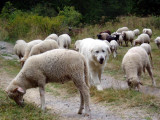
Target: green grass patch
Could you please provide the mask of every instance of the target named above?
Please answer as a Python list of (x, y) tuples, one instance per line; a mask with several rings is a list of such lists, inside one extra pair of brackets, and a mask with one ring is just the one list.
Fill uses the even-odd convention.
[(3, 59), (1, 55), (0, 58), (0, 68), (4, 68), (0, 70), (3, 71), (5, 71), (11, 75), (15, 75), (19, 72), (21, 68), (20, 63), (16, 60), (5, 60), (4, 57)]
[(0, 120), (57, 120), (59, 119), (58, 115), (54, 114), (53, 115), (45, 112), (45, 114), (42, 110), (41, 112), (41, 109), (36, 107), (35, 105), (29, 104), (28, 103), (23, 107), (19, 107), (13, 100), (7, 99), (6, 100), (6, 95), (0, 88)]

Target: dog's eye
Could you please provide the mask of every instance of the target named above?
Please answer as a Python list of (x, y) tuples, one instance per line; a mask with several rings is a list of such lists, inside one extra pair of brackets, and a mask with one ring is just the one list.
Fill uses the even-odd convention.
[(102, 52), (105, 52), (103, 49)]
[(96, 51), (96, 53), (99, 53), (99, 51)]

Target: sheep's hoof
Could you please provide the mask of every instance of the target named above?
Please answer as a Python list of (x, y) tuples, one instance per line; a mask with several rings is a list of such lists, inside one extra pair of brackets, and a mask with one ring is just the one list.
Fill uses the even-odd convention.
[(78, 112), (78, 114), (82, 114), (82, 110), (85, 108), (80, 108)]

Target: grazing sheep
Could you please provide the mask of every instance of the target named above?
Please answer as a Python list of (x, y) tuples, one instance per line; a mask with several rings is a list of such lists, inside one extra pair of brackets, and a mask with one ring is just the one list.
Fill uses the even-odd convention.
[(151, 39), (152, 34), (152, 30), (147, 28), (144, 28), (143, 31), (143, 33), (148, 34)]
[(107, 34), (111, 35), (111, 32), (108, 30), (106, 30), (104, 31), (99, 33), (99, 34), (104, 33), (109, 33)]
[(148, 34), (143, 34), (145, 33), (141, 34), (137, 37), (138, 38), (134, 40), (134, 46), (140, 44), (141, 45), (143, 43), (148, 43), (149, 45), (150, 41), (150, 36), (149, 38)]
[(64, 49), (69, 49), (69, 47), (71, 44), (71, 39), (69, 35), (67, 34), (63, 34), (59, 36), (57, 40), (59, 47), (59, 48)]
[(89, 96), (90, 98), (89, 91), (88, 70), (88, 69), (85, 58), (79, 53), (75, 51), (71, 50), (59, 49), (54, 49), (56, 50), (47, 51), (47, 52), (29, 57), (21, 70), (18, 74), (11, 82), (7, 88), (6, 91), (9, 97), (15, 101), (18, 105), (23, 105), (23, 96), (26, 92), (27, 89), (32, 88), (39, 87), (40, 96), (41, 102), (41, 106), (42, 110), (45, 110), (45, 84), (49, 83), (50, 82), (59, 82), (63, 84), (66, 81), (72, 80), (79, 91), (81, 100), (79, 109), (78, 114), (81, 114), (85, 104), (85, 115), (89, 115), (90, 111), (89, 104)]
[(152, 81), (152, 85), (155, 86), (156, 84), (154, 78), (153, 80), (153, 75), (152, 70), (149, 59), (149, 55), (148, 57), (147, 53), (142, 47), (138, 46), (137, 47), (133, 47), (130, 49), (128, 51), (124, 56), (122, 62), (122, 68), (126, 76), (128, 84), (130, 88), (135, 88), (137, 87), (139, 91), (140, 84), (143, 84), (140, 81), (140, 77), (142, 73), (143, 70), (145, 73), (145, 68), (146, 68), (150, 76)]
[(51, 39), (57, 41), (58, 37), (57, 34), (50, 34), (46, 39), (45, 37), (45, 41), (47, 39)]
[(24, 56), (21, 60), (21, 65), (23, 66), (24, 63), (27, 59), (31, 50), (34, 45), (38, 44), (43, 40), (34, 40), (28, 43), (27, 44), (26, 49), (25, 47), (25, 52)]
[(117, 50), (119, 45), (118, 44), (115, 40), (112, 40), (110, 43), (110, 49), (113, 54), (114, 59), (117, 55)]
[(97, 40), (90, 38), (86, 38), (88, 39), (84, 39), (81, 41), (80, 48), (80, 53), (84, 55), (87, 61), (87, 64), (89, 69), (90, 83), (98, 88), (96, 89), (99, 90), (103, 90), (102, 86), (100, 85), (101, 77), (103, 71), (105, 66), (106, 66), (107, 62), (107, 61), (109, 58), (109, 54), (111, 53), (110, 48), (107, 43), (107, 42), (96, 39)]
[(140, 45), (143, 49), (144, 48), (148, 55), (150, 56), (152, 68), (153, 66), (152, 58), (151, 51), (151, 47), (148, 43), (144, 43)]
[(136, 37), (137, 36), (141, 33), (140, 32), (139, 29), (137, 29), (133, 30), (133, 31)]
[(123, 28), (119, 28), (116, 32), (118, 33), (122, 33), (124, 31), (129, 31), (128, 27), (121, 27)]
[(24, 56), (25, 52), (25, 47), (26, 49), (27, 43), (23, 40), (17, 40), (15, 46), (14, 47), (14, 51), (15, 53), (19, 58), (20, 59)]
[(160, 49), (160, 37), (158, 37), (154, 40), (158, 48)]
[(133, 31), (123, 31), (122, 33), (123, 39), (125, 42), (126, 46), (128, 46), (128, 41), (132, 42), (131, 43), (131, 47), (132, 45), (132, 44), (134, 37), (135, 36)]
[(107, 33), (102, 33), (97, 35), (98, 39), (105, 40), (106, 40), (107, 36), (109, 36), (109, 34)]
[(42, 41), (38, 44), (37, 44), (34, 46), (32, 48), (30, 52), (28, 57), (29, 57), (33, 55), (35, 55), (46, 52), (47, 51), (54, 49), (58, 49), (59, 47), (57, 42), (51, 39), (47, 39), (43, 41)]
[(118, 41), (119, 39), (119, 34), (117, 34), (113, 36), (110, 35), (106, 37), (106, 39), (109, 43), (110, 42), (113, 40)]

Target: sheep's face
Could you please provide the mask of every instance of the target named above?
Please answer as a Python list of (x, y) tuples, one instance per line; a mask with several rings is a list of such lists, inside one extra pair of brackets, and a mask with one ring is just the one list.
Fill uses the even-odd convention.
[(109, 58), (109, 54), (108, 49), (110, 50), (108, 46), (108, 48), (104, 47), (100, 46), (102, 47), (97, 47), (92, 49), (91, 52), (93, 60), (101, 64), (105, 63), (105, 62), (107, 58), (108, 56)]
[(102, 39), (102, 35), (100, 34), (98, 34), (97, 37), (98, 39)]
[(123, 40), (126, 40), (126, 33), (124, 32), (123, 31), (122, 36)]
[(139, 85), (143, 85), (142, 84), (141, 82), (138, 82), (137, 78), (131, 78), (127, 80), (128, 85), (130, 88), (131, 90), (131, 88), (134, 89), (138, 88), (139, 91)]
[(10, 98), (14, 100), (18, 105), (23, 106), (24, 103), (23, 96), (25, 92), (24, 91), (21, 87), (16, 87), (18, 88), (11, 89), (7, 89), (7, 91), (6, 91), (9, 97)]

